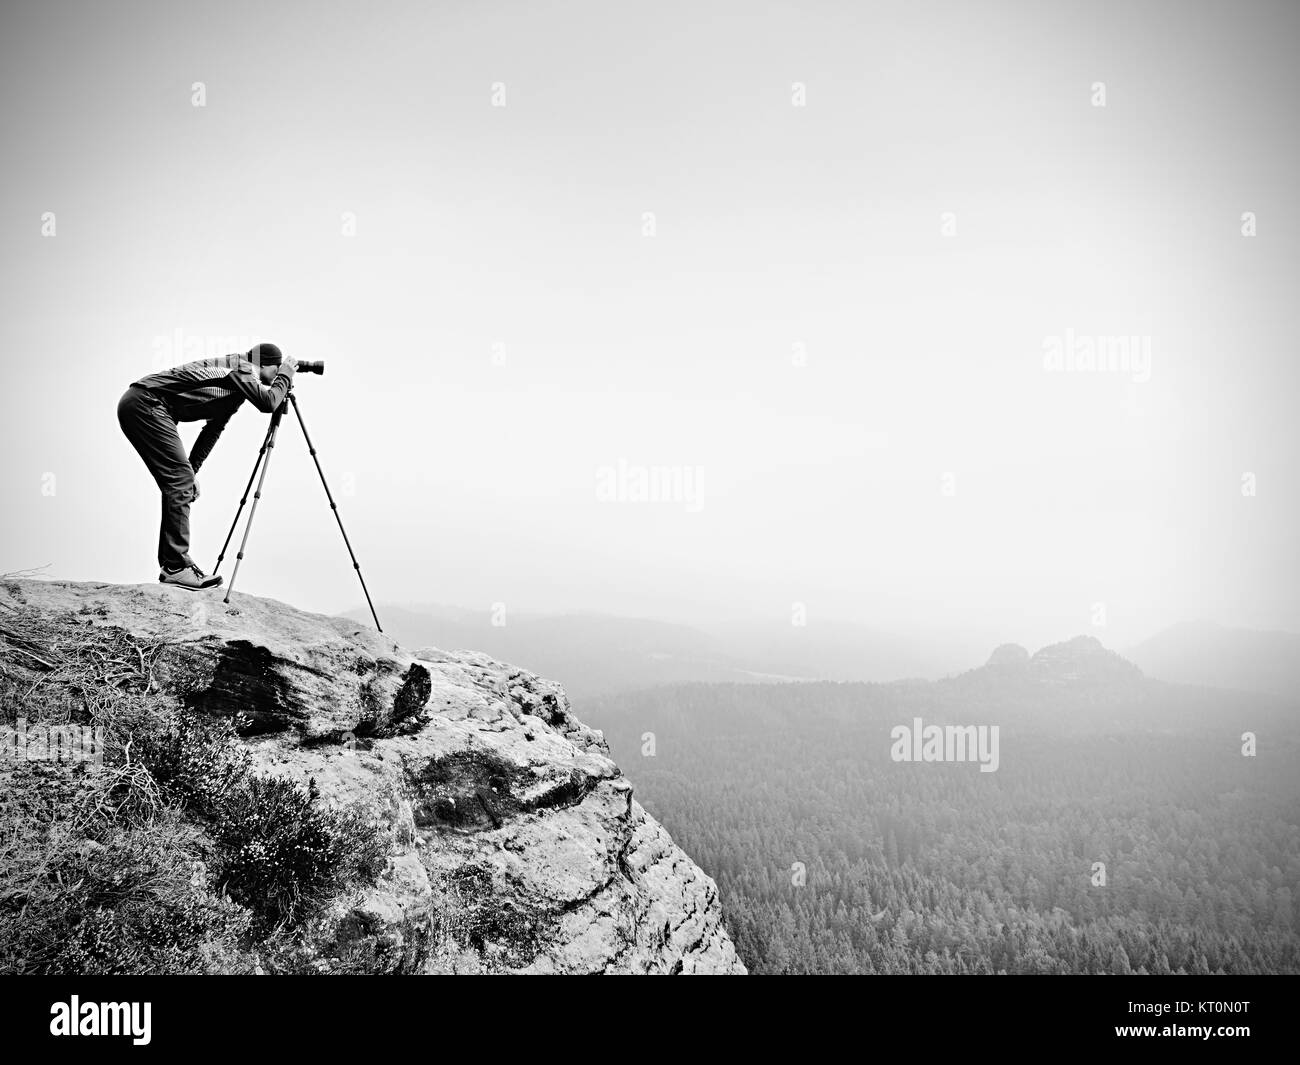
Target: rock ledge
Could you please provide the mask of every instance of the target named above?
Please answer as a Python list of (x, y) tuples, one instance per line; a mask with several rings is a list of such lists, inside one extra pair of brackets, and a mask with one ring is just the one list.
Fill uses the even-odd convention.
[(560, 685), (472, 652), (410, 651), (355, 621), (306, 613), (281, 603), (236, 593), (228, 607), (216, 596), (160, 586), (21, 580), (0, 585), (0, 602), (53, 613), (68, 612), (145, 637), (176, 641), (201, 680), (189, 700), (198, 709), (225, 716), (241, 709), (250, 720), (243, 736), (262, 771), (315, 782), (326, 801), (361, 805), (383, 825), (392, 843), (387, 868), (376, 884), (336, 903), (307, 929), (321, 957), (359, 950), (375, 959), (376, 972), (640, 973), (745, 973), (722, 922), (717, 888), (634, 799), (632, 786), (612, 760), (602, 735), (574, 717)]

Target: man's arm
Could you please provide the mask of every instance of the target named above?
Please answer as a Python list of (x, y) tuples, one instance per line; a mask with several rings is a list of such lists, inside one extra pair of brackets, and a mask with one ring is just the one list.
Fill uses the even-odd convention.
[(232, 415), (231, 411), (207, 421), (197, 438), (189, 456), (189, 463), (196, 474), (208, 456)]
[(284, 400), (290, 388), (296, 367), (292, 361), (288, 362), (279, 370), (270, 386), (263, 385), (251, 363), (242, 361), (230, 375), (239, 392), (260, 411), (267, 413), (273, 413)]

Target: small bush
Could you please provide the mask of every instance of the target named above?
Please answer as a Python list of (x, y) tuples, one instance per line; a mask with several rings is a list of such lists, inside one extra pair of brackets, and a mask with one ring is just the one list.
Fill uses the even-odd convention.
[(250, 754), (238, 740), (237, 733), (242, 718), (207, 719), (189, 711), (178, 711), (171, 715), (168, 729), (148, 733), (137, 751), (137, 757), (145, 764), (166, 800), (188, 808), (201, 815), (211, 817), (216, 815), (227, 795), (250, 777), (252, 770)]
[(213, 833), (221, 856), (221, 874), (230, 896), (253, 910), (258, 930), (267, 931), (277, 926), (293, 927), (339, 890), (358, 877), (372, 878), (378, 873), (374, 830), (356, 813), (323, 809), (313, 782), (309, 790), (287, 779), (249, 775), (228, 792)]
[(239, 719), (210, 720), (188, 712), (180, 714), (175, 731), (152, 742), (143, 754), (163, 794), (208, 819), (216, 850), (217, 877), (231, 897), (254, 912), (254, 932), (265, 935), (275, 928), (293, 928), (344, 887), (357, 879), (374, 879), (381, 869), (384, 844), (379, 831), (355, 811), (334, 811), (323, 806), (313, 780), (307, 788), (289, 779), (256, 774), (247, 751), (237, 737)]
[(238, 734), (239, 719), (210, 719), (181, 707), (187, 691), (203, 681), (190, 657), (161, 641), (142, 643), (118, 629), (89, 626), (84, 618), (53, 618), (32, 612), (21, 619), (41, 657), (54, 665), (42, 674), (13, 663), (0, 663), (0, 722), (25, 716), (30, 723), (91, 723), (105, 728), (106, 748), (102, 769), (26, 763), (0, 773), (0, 973), (163, 973), (248, 971), (253, 951), (269, 935), (282, 943), (327, 900), (358, 880), (373, 880), (382, 869), (387, 847), (383, 834), (359, 813), (327, 808), (314, 785), (258, 775)]
[[(135, 827), (96, 826), (102, 842), (85, 835), (66, 820), (27, 819), (24, 830), (9, 836), (0, 860), (0, 972), (47, 974), (175, 974), (237, 971), (241, 965), (240, 943), (252, 923), (248, 910), (211, 893), (195, 856), (204, 852), (203, 842), (193, 828), (182, 823), (176, 811), (166, 811), (157, 819)], [(47, 786), (42, 774), (13, 773), (5, 813), (20, 805), (29, 813), (40, 811), (44, 797), (30, 794)]]

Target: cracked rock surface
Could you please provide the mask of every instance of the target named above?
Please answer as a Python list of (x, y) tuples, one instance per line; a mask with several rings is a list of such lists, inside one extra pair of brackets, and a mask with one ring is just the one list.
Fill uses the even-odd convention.
[(352, 620), (305, 613), (282, 603), (236, 593), (228, 606), (219, 597), (170, 587), (24, 580), (0, 590), (39, 610), (70, 611), (142, 637), (175, 641), (201, 680), (188, 700), (195, 709), (216, 715), (246, 714), (243, 736), (262, 771), (315, 782), (326, 802), (361, 805), (383, 826), (391, 843), (387, 868), (375, 884), (339, 900), (307, 929), (322, 957), (360, 947), (380, 972), (665, 973), (745, 973), (721, 919), (717, 887), (638, 804), (600, 734), (574, 717), (560, 685), (473, 652), (402, 648), (385, 636)]

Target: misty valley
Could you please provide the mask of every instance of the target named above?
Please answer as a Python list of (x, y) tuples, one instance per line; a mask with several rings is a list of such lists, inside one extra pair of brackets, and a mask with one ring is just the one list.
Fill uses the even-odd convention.
[[(692, 683), (579, 699), (575, 710), (605, 736), (642, 802), (718, 882), (727, 923), (744, 963), (756, 973), (1270, 973), (1299, 971), (1300, 782), (1295, 771), (1300, 735), (1295, 704), (1262, 695), (1160, 683), (1086, 637), (1024, 657), (996, 655), (986, 666), (938, 682), (777, 684)], [(995, 773), (963, 763), (920, 764), (891, 758), (892, 729), (912, 730), (915, 717), (934, 724), (999, 726), (1002, 750)]]

